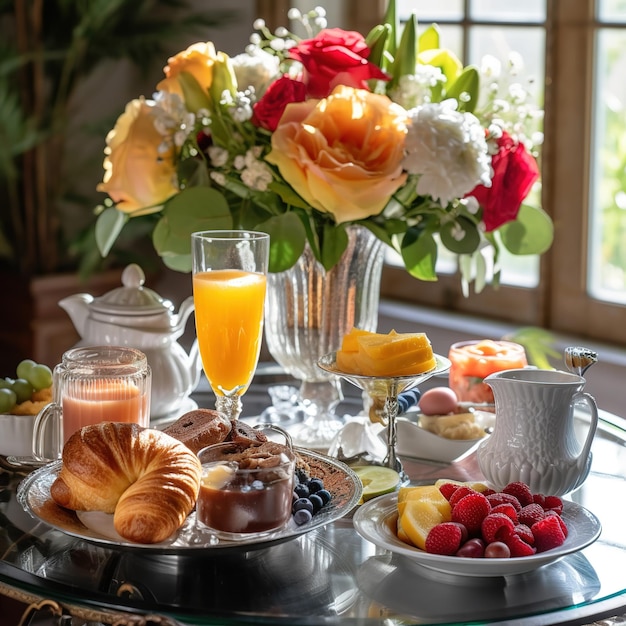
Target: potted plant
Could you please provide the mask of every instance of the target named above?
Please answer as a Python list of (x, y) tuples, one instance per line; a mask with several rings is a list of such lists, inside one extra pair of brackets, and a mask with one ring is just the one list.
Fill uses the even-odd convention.
[[(122, 245), (112, 259), (103, 261), (96, 251), (90, 224), (93, 218), (85, 207), (95, 206), (97, 194), (86, 196), (80, 187), (80, 168), (89, 158), (101, 163), (102, 129), (110, 125), (110, 117), (117, 115), (127, 95), (114, 92), (120, 67), (146, 74), (185, 36), (233, 17), (231, 12), (193, 12), (185, 0), (87, 0), (83, 2), (0, 0), (0, 196), (0, 266), (9, 298), (1, 313), (0, 350), (13, 366), (22, 356), (47, 361), (42, 348), (54, 338), (63, 343), (65, 336), (54, 324), (44, 337), (37, 337), (42, 325), (32, 318), (65, 315), (57, 306), (60, 271), (71, 278), (70, 290), (75, 291), (80, 258), (82, 277), (92, 273), (94, 290), (104, 290), (102, 270), (127, 262)], [(99, 126), (93, 111), (80, 110), (81, 99), (87, 92), (96, 103), (106, 102), (111, 108), (110, 116), (97, 112), (103, 118)], [(47, 293), (46, 285), (52, 275), (53, 291), (44, 304), (37, 302), (38, 296)], [(93, 149), (77, 153), (76, 146), (88, 145), (93, 136)]]

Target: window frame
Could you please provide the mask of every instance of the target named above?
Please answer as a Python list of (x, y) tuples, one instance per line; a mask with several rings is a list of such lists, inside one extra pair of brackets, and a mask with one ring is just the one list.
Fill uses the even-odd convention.
[[(544, 209), (552, 216), (555, 226), (555, 238), (552, 248), (541, 257), (539, 286), (532, 289), (502, 286), (497, 289), (488, 286), (481, 294), (471, 293), (469, 299), (463, 296), (458, 276), (441, 275), (436, 282), (428, 283), (413, 279), (402, 268), (385, 266), (380, 297), (519, 325), (533, 325), (551, 329), (556, 332), (626, 346), (626, 306), (594, 300), (586, 291), (587, 267), (586, 258), (590, 204), (591, 136), (593, 113), (593, 66), (597, 33), (602, 26), (596, 17), (594, 0), (547, 0), (546, 35), (544, 144), (542, 155), (542, 201)], [(381, 20), (386, 4), (386, 0), (345, 0), (345, 27), (365, 33)], [(258, 0), (259, 9), (271, 8), (271, 19), (284, 20), (289, 6), (289, 0)]]

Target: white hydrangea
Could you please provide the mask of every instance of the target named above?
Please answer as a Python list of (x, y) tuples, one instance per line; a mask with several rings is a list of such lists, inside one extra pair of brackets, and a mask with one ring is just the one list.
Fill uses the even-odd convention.
[(258, 98), (262, 96), (270, 84), (280, 75), (279, 62), (279, 57), (268, 53), (258, 47), (250, 46), (245, 53), (234, 56), (231, 60), (235, 75), (240, 89), (247, 89), (252, 87)]
[(432, 89), (438, 85), (446, 83), (446, 78), (440, 68), (425, 64), (418, 64), (414, 74), (400, 77), (398, 84), (389, 94), (390, 98), (407, 110), (412, 109), (420, 105), (431, 101), (432, 93)]
[(443, 102), (427, 104), (412, 109), (408, 112), (411, 119), (406, 139), (404, 167), (409, 173), (419, 175), (416, 190), (419, 195), (428, 195), (446, 205), (456, 198), (461, 198), (479, 184), (490, 186), (491, 163), (483, 127), (473, 114), (456, 111), (456, 100), (447, 100)]

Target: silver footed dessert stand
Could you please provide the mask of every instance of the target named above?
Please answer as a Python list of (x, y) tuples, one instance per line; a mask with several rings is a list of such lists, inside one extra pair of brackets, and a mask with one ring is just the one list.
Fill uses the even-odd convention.
[(386, 428), (387, 454), (380, 465), (396, 470), (400, 477), (400, 484), (407, 484), (409, 480), (396, 453), (397, 434), (396, 421), (399, 412), (398, 399), (399, 394), (419, 385), (434, 376), (445, 373), (450, 368), (450, 360), (435, 354), (436, 363), (435, 367), (421, 374), (393, 377), (378, 377), (359, 375), (341, 371), (337, 368), (335, 351), (325, 355), (318, 360), (318, 367), (327, 372), (342, 378), (363, 391), (367, 392), (372, 399), (379, 399), (383, 401), (382, 420), (383, 424)]

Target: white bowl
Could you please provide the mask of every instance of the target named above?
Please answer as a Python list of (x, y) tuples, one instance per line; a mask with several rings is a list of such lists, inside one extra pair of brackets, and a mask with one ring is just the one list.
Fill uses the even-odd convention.
[(473, 451), (486, 438), (470, 439), (451, 439), (440, 436), (426, 430), (410, 419), (399, 417), (397, 421), (397, 441), (396, 450), (399, 455), (408, 457), (449, 463), (467, 455)]
[(12, 455), (19, 456), (32, 456), (32, 443), (33, 429), (36, 416), (24, 415), (0, 414), (0, 454), (6, 456)]

